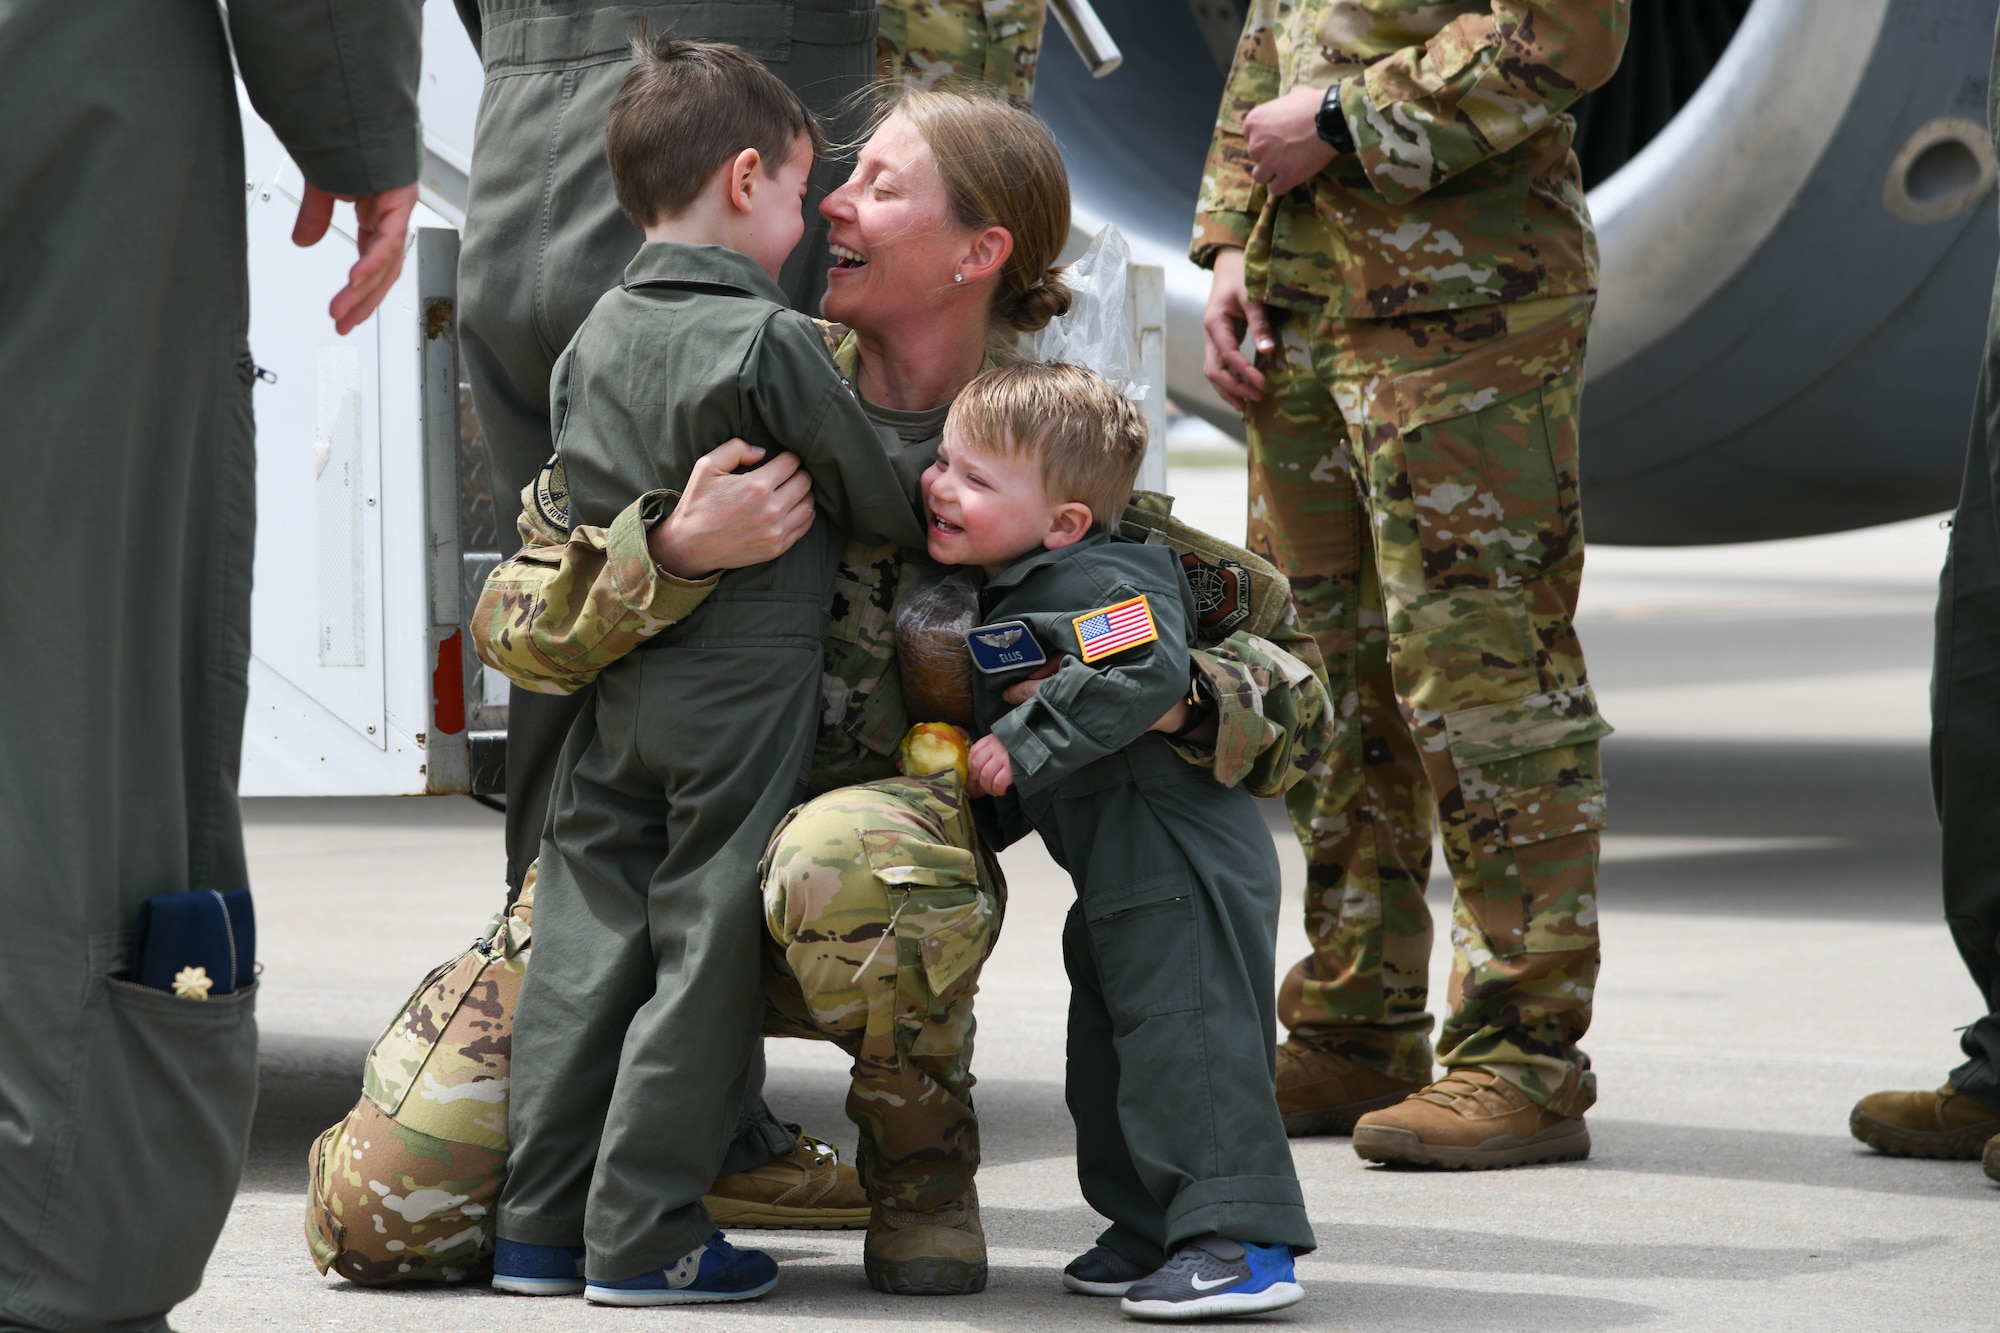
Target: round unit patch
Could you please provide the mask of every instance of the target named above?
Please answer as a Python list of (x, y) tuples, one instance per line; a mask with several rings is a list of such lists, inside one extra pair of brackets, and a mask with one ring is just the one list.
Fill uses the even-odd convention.
[(1252, 579), (1239, 562), (1222, 557), (1206, 559), (1191, 550), (1180, 555), (1183, 571), (1193, 596), (1200, 628), (1204, 635), (1220, 639), (1251, 618), (1253, 611)]

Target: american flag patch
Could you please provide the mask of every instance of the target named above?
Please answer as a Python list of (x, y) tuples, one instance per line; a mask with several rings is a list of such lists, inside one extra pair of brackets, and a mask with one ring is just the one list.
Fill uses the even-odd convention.
[(1115, 653), (1159, 639), (1146, 597), (1142, 594), (1126, 601), (1085, 614), (1073, 620), (1082, 661), (1088, 664)]

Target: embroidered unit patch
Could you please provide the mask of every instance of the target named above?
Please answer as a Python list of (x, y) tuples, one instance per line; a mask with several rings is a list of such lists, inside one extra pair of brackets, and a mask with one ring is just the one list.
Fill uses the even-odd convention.
[(966, 641), (976, 668), (983, 673), (992, 674), (1041, 665), (1047, 661), (1046, 654), (1024, 621), (1015, 620), (972, 628), (966, 632)]
[(1159, 639), (1146, 597), (1142, 594), (1126, 601), (1091, 612), (1072, 621), (1078, 639), (1080, 658), (1087, 664), (1107, 656)]

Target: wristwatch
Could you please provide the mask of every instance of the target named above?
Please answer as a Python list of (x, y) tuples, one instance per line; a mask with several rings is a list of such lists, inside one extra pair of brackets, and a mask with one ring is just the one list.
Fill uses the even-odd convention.
[(1326, 92), (1315, 117), (1315, 128), (1319, 137), (1341, 154), (1350, 154), (1356, 151), (1356, 143), (1340, 104), (1341, 81), (1336, 81)]

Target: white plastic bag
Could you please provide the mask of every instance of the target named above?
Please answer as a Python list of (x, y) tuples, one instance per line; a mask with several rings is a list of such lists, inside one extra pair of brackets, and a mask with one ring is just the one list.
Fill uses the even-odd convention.
[(1032, 357), (1038, 362), (1062, 362), (1083, 366), (1101, 375), (1112, 387), (1134, 401), (1144, 401), (1150, 387), (1140, 379), (1136, 334), (1129, 320), (1128, 290), (1129, 248), (1116, 226), (1106, 223), (1082, 255), (1064, 270), (1063, 279), (1073, 294), (1071, 308), (1033, 336)]

